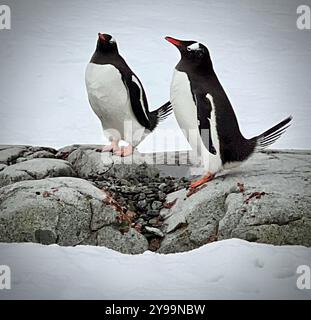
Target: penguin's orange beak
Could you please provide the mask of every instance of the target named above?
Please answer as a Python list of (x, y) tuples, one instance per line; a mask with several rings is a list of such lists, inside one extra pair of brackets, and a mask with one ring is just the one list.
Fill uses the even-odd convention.
[(104, 35), (105, 34), (98, 33), (99, 39), (103, 41), (106, 41), (106, 39)]
[(171, 37), (168, 36), (164, 38), (166, 39), (166, 40), (174, 45), (178, 47), (182, 45), (182, 41), (177, 39), (175, 39)]

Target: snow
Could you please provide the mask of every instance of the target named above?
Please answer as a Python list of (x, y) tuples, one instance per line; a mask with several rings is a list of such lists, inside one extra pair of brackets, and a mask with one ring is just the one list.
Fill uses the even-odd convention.
[(126, 255), (101, 247), (80, 246), (74, 247), (45, 246), (37, 244), (0, 244), (0, 264), (10, 265), (12, 277), (12, 290), (0, 290), (0, 299), (165, 299), (311, 299), (311, 290), (301, 290), (296, 287), (297, 276), (296, 270), (299, 265), (306, 265), (311, 266), (311, 249), (300, 246), (276, 246), (252, 243), (236, 239), (230, 239), (209, 244), (189, 252), (165, 255), (149, 252), (137, 256)]
[[(0, 144), (29, 144), (59, 147), (75, 143), (103, 143), (104, 139), (99, 121), (89, 106), (84, 83), (85, 68), (95, 47), (98, 31), (109, 33), (116, 38), (121, 53), (141, 80), (146, 90), (152, 110), (167, 100), (173, 69), (179, 58), (177, 50), (164, 40), (165, 36), (201, 41), (209, 47), (216, 71), (234, 106), (243, 132), (246, 137), (254, 136), (291, 114), (295, 117), (293, 125), (274, 147), (279, 148), (311, 148), (311, 142), (308, 136), (310, 117), (308, 113), (311, 99), (310, 70), (311, 46), (310, 37), (311, 31), (301, 31), (296, 28), (297, 6), (301, 4), (301, 0), (284, 0), (252, 2), (237, 0), (229, 2), (224, 0), (215, 1), (197, 0), (190, 1), (100, 0), (68, 0), (58, 4), (49, 0), (30, 0), (26, 1), (6, 0), (12, 11), (12, 30), (0, 30), (0, 59), (1, 63), (0, 82)], [(172, 149), (184, 149), (188, 146), (178, 127), (174, 118), (170, 117), (154, 134), (149, 136), (140, 146), (141, 151)], [(305, 0), (304, 4), (311, 5), (310, 0)], [(174, 141), (179, 140), (177, 148)]]

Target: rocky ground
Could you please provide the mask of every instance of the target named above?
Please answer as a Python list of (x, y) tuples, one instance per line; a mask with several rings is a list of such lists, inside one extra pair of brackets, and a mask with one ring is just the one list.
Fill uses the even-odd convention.
[[(188, 155), (137, 155), (123, 159), (107, 153), (101, 153), (95, 145), (75, 145), (56, 150), (48, 148), (25, 146), (0, 146), (0, 242), (34, 242), (72, 246), (83, 244), (105, 246), (121, 252), (135, 254), (144, 252), (148, 249), (164, 253), (187, 251), (210, 242), (234, 237), (252, 241), (276, 244), (297, 244), (311, 246), (311, 226), (310, 161), (311, 151), (271, 151), (257, 154), (238, 169), (223, 173), (196, 193), (190, 196), (187, 190), (191, 171), (186, 159)], [(155, 158), (158, 164), (154, 165)]]

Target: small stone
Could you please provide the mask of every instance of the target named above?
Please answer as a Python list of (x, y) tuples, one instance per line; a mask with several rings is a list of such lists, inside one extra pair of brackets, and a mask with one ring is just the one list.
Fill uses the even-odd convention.
[(150, 210), (146, 213), (150, 216), (155, 217), (159, 216), (159, 212), (160, 214), (159, 210)]
[(140, 200), (142, 201), (138, 201), (137, 206), (138, 209), (142, 210), (146, 208), (147, 206), (147, 201), (145, 200)]
[(164, 192), (160, 191), (158, 193), (158, 197), (160, 201), (164, 202), (166, 199), (166, 194)]
[(160, 189), (158, 190), (164, 191), (164, 190), (166, 187), (166, 183), (161, 183), (158, 188)]
[(154, 218), (153, 218), (149, 220), (149, 224), (154, 225), (158, 225), (159, 221), (159, 219), (160, 218), (156, 217)]
[(142, 226), (145, 222), (146, 221), (142, 218), (140, 217), (136, 220), (136, 224), (141, 224)]
[(142, 214), (138, 217), (140, 218), (144, 220), (144, 221), (148, 221), (150, 218), (150, 216), (149, 218), (147, 214)]
[(142, 231), (142, 227), (144, 226), (140, 223), (138, 223), (134, 225), (134, 229), (138, 232), (141, 233)]
[(154, 252), (158, 250), (160, 248), (161, 244), (161, 239), (159, 238), (155, 238), (151, 240), (149, 244), (149, 248), (148, 248), (149, 250)]
[(143, 200), (146, 199), (146, 195), (144, 193), (140, 193), (139, 196), (139, 200)]
[(160, 210), (163, 206), (162, 202), (160, 201), (154, 201), (152, 204), (151, 208), (154, 210)]
[(17, 159), (16, 158), (16, 163), (19, 163), (24, 162), (28, 160), (27, 158), (22, 157)]
[(155, 194), (153, 193), (149, 194), (147, 194), (147, 198), (151, 199), (149, 198), (155, 198)]
[(152, 227), (146, 226), (145, 228), (147, 232), (148, 232), (155, 235), (160, 237), (164, 237), (164, 234), (160, 229)]
[(131, 211), (135, 211), (136, 209), (135, 203), (133, 201), (129, 201), (128, 204), (128, 209)]
[(121, 179), (120, 182), (120, 184), (126, 186), (130, 186), (131, 185), (127, 180), (123, 179)]

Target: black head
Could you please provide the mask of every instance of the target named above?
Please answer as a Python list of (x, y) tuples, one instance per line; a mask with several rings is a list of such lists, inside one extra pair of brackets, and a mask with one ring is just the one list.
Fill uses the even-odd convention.
[(171, 37), (165, 37), (166, 40), (174, 45), (180, 51), (181, 55), (181, 60), (187, 61), (189, 63), (194, 66), (200, 67), (211, 68), (212, 68), (212, 62), (210, 57), (209, 50), (202, 44), (195, 41), (188, 41), (175, 39)]
[(115, 40), (111, 35), (107, 34), (98, 33), (98, 37), (97, 46), (96, 50), (101, 52), (102, 53), (118, 53), (118, 51), (117, 44)]

